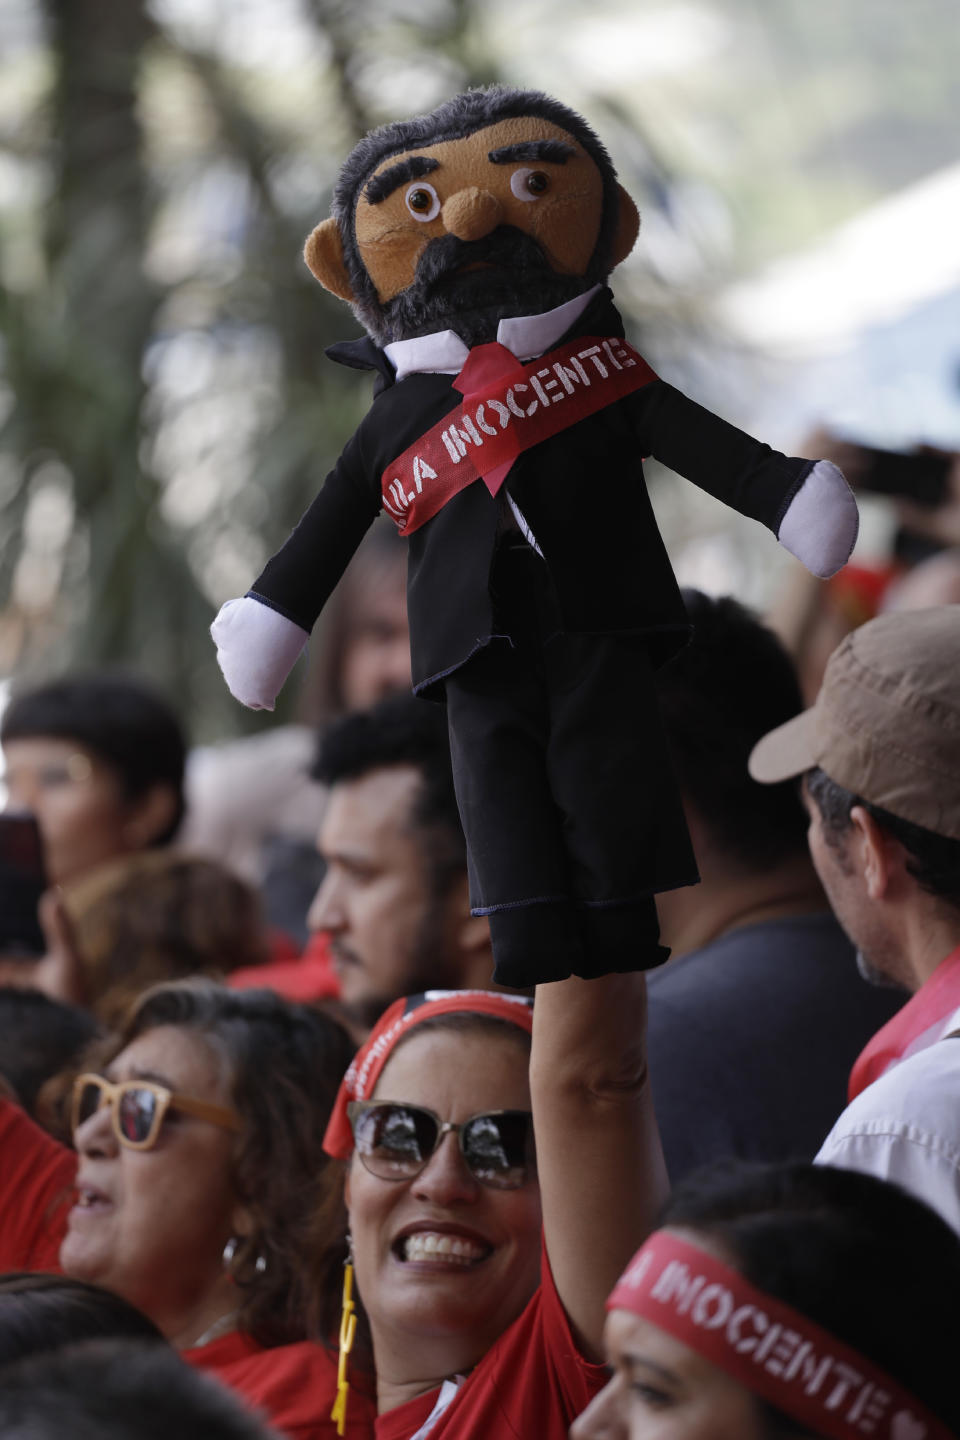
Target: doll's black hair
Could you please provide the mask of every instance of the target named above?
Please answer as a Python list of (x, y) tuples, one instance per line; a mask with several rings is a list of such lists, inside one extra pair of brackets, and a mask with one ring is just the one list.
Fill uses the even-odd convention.
[(370, 174), (383, 160), (401, 152), (461, 138), (487, 126), (509, 118), (536, 116), (559, 126), (580, 143), (599, 169), (603, 184), (603, 214), (597, 243), (585, 277), (587, 284), (605, 281), (612, 266), (612, 245), (619, 207), (616, 172), (611, 157), (597, 134), (578, 113), (542, 92), (499, 86), (472, 89), (452, 97), (427, 114), (383, 125), (367, 134), (345, 160), (333, 192), (333, 213), (341, 233), (344, 257), (354, 297), (356, 314), (372, 333), (377, 333), (381, 307), (376, 292), (359, 254), (355, 231), (355, 213), (358, 194)]

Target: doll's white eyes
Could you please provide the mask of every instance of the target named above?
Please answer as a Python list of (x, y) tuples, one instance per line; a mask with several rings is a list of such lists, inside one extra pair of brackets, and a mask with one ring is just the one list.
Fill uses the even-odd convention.
[(524, 167), (513, 172), (510, 181), (511, 190), (515, 197), (526, 202), (534, 201), (546, 193), (549, 188), (549, 176), (543, 171)]
[(440, 212), (441, 204), (439, 197), (433, 186), (421, 180), (410, 186), (405, 193), (405, 201), (408, 209), (416, 220), (426, 222), (435, 219)]
[[(433, 220), (440, 214), (441, 200), (433, 186), (425, 181), (416, 181), (407, 188), (404, 197), (408, 211), (417, 221), (428, 222)], [(525, 202), (535, 201), (548, 191), (550, 184), (549, 176), (543, 171), (527, 167), (522, 167), (513, 172), (510, 178), (510, 188), (515, 197)]]

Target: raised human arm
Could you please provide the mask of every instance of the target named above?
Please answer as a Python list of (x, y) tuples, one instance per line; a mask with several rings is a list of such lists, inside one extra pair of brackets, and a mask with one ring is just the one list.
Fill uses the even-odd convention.
[(646, 1060), (646, 981), (641, 972), (585, 980), (574, 978), (537, 987), (530, 1074), (546, 1247), (557, 1292), (587, 1357), (601, 1355), (605, 1300), (626, 1263), (653, 1226), (667, 1194), (667, 1177), (648, 1084)]
[(46, 945), (46, 952), (38, 958), (19, 957), (8, 961), (0, 960), (0, 984), (13, 987), (40, 991), (53, 1000), (65, 1004), (83, 1006), (87, 1000), (82, 958), (77, 944), (72, 923), (60, 887), (51, 887), (40, 899), (38, 914)]
[[(19, 1269), (56, 1270), (77, 1164), (77, 1155), (38, 1126), (19, 1104), (12, 1078), (2, 1074), (3, 1057), (0, 1053), (0, 1272)], [(41, 991), (56, 1001), (79, 1004), (83, 997), (82, 965), (61, 893), (55, 888), (47, 891), (41, 900), (39, 914), (47, 945), (46, 955), (29, 966), (21, 963), (20, 984)]]
[(15, 1102), (0, 1095), (0, 1271), (56, 1269), (59, 1248), (66, 1226), (67, 1211), (77, 1164), (77, 1156), (39, 1128)]

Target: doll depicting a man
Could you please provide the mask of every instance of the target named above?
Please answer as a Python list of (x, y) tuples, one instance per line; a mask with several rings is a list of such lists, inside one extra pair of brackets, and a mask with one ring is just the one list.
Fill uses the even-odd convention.
[(230, 692), (248, 706), (270, 709), (312, 626), (368, 526), (383, 507), (409, 539), (408, 603), (415, 691), (446, 702), (458, 798), (468, 844), (473, 912), (489, 916), (498, 982), (512, 986), (654, 966), (662, 961), (653, 895), (697, 881), (696, 869), (657, 711), (652, 674), (686, 640), (688, 622), (645, 488), (641, 461), (649, 454), (768, 528), (817, 575), (827, 577), (846, 563), (857, 534), (857, 506), (840, 472), (827, 462), (788, 458), (730, 426), (660, 380), (628, 344), (605, 279), (635, 243), (640, 219), (599, 139), (577, 113), (539, 93), (497, 88), (460, 94), (425, 116), (381, 127), (348, 156), (334, 194), (334, 214), (308, 238), (305, 259), (321, 285), (350, 303), (371, 337), (331, 348), (332, 359), (378, 373), (374, 402), (311, 506), (244, 598), (226, 602), (212, 629)]

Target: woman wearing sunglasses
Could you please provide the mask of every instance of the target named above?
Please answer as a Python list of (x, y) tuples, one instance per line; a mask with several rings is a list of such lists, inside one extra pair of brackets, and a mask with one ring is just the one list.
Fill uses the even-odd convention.
[[(568, 1424), (606, 1380), (600, 1361), (605, 1295), (661, 1204), (666, 1187), (644, 1064), (644, 978), (633, 973), (540, 986), (534, 1007), (523, 998), (486, 992), (442, 992), (398, 1002), (386, 1012), (346, 1076), (324, 1141), (328, 1152), (349, 1162), (346, 1187), (356, 1284), (372, 1340), (378, 1390), (377, 1440), (532, 1437), (565, 1440)], [(349, 1344), (353, 1326), (348, 1307), (340, 1337)]]
[(950, 1440), (960, 1434), (960, 1404), (955, 1380), (960, 1253), (956, 1236), (937, 1214), (896, 1186), (856, 1172), (802, 1164), (706, 1171), (689, 1179), (670, 1201), (662, 1227), (639, 1250), (609, 1297), (605, 1344), (615, 1375), (571, 1429), (572, 1440), (778, 1440), (824, 1436), (841, 1440)]
[[(291, 1436), (333, 1434), (328, 1418), (336, 1386), (336, 1359), (305, 1336), (335, 1334), (343, 1254), (340, 1189), (320, 1148), (323, 1129), (352, 1048), (342, 1029), (326, 1017), (262, 991), (230, 992), (210, 982), (194, 980), (155, 987), (139, 1000), (101, 1067), (77, 1078), (73, 1098), (75, 1156), (45, 1136), (8, 1102), (0, 1102), (0, 1268), (54, 1268), (112, 1291), (141, 1309), (190, 1363), (214, 1373), (267, 1413), (276, 1428)], [(369, 1435), (370, 1405), (359, 1400), (349, 1434)], [(69, 1210), (56, 1202), (69, 1185), (73, 1203)], [(327, 1216), (327, 1233), (316, 1239), (322, 1217)]]

